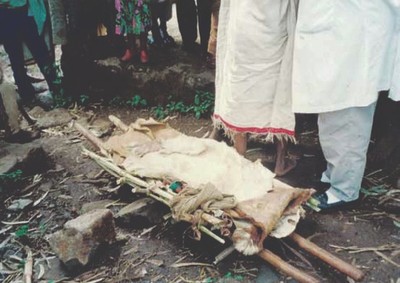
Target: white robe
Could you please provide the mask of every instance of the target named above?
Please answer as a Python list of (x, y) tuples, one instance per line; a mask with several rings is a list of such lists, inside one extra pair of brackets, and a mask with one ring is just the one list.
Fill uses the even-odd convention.
[(219, 18), (217, 45), (216, 93), (214, 120), (215, 125), (223, 127), (226, 132), (238, 132), (249, 133), (258, 138), (265, 137), (269, 140), (276, 136), (293, 138), (295, 121), (294, 114), (291, 110), (291, 83), (293, 44), (297, 4), (297, 0), (225, 0), (221, 2)]
[(400, 29), (399, 18), (400, 0), (302, 0), (299, 5), (298, 18), (295, 39), (292, 88), (293, 94), (293, 111), (301, 113), (321, 113), (340, 110), (352, 107), (364, 107), (377, 101), (379, 91), (392, 89), (391, 98), (400, 99), (400, 65), (400, 59), (395, 65), (395, 58), (400, 56), (399, 35)]

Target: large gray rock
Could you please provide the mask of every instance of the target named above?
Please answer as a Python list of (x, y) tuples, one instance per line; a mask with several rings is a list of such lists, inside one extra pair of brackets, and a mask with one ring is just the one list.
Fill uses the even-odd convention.
[(0, 141), (0, 146), (1, 150), (0, 155), (0, 174), (4, 174), (9, 173), (18, 169), (22, 170), (24, 174), (34, 174), (39, 173), (47, 169), (50, 166), (47, 156), (40, 143), (41, 142), (37, 140), (30, 143), (24, 144), (10, 144)]
[(71, 270), (77, 267), (84, 266), (88, 264), (101, 244), (110, 244), (115, 242), (116, 237), (114, 221), (112, 212), (107, 209), (96, 209), (67, 222), (64, 225), (64, 229), (49, 236), (48, 240), (51, 247), (62, 262)]
[(44, 111), (41, 107), (37, 106), (36, 106), (28, 113), (36, 119), (36, 126), (43, 129), (45, 128), (49, 128), (59, 126), (64, 126), (68, 124), (72, 119), (72, 117), (68, 111), (67, 109), (61, 108), (57, 108), (50, 111)]

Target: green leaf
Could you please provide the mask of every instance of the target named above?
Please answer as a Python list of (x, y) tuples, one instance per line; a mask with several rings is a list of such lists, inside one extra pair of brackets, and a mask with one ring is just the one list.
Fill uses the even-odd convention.
[(400, 228), (400, 222), (394, 220), (393, 223), (397, 228)]
[(15, 233), (16, 237), (19, 238), (24, 236), (28, 234), (29, 227), (28, 225), (24, 225), (20, 227)]

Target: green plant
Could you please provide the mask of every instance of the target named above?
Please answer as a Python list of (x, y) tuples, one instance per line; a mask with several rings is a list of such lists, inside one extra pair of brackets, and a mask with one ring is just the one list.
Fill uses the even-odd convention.
[(214, 105), (214, 96), (212, 93), (203, 91), (196, 91), (196, 92), (193, 105), (190, 109), (194, 114), (197, 119), (199, 119), (205, 114), (211, 113)]
[(79, 100), (79, 104), (82, 106), (87, 106), (89, 101), (89, 96), (87, 95), (80, 95)]
[(18, 238), (25, 236), (28, 234), (29, 226), (27, 225), (23, 225), (15, 232), (15, 236)]
[(0, 181), (10, 181), (15, 182), (20, 180), (22, 176), (23, 171), (19, 169), (14, 171), (13, 171), (9, 173), (1, 174), (0, 175)]
[(167, 110), (168, 114), (173, 113), (187, 113), (190, 109), (191, 108), (187, 106), (181, 101), (178, 102), (172, 101), (166, 105), (166, 112)]
[(152, 109), (152, 112), (156, 119), (163, 119), (167, 116), (166, 111), (161, 105), (159, 105), (157, 106)]
[(126, 101), (126, 105), (127, 105), (133, 108), (142, 107), (144, 107), (148, 105), (147, 100), (143, 98), (139, 95), (135, 95), (130, 99)]

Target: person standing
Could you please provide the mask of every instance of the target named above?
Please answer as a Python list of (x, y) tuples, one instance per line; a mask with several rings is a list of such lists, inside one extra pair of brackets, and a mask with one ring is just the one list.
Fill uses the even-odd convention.
[[(152, 27), (152, 22), (150, 8), (150, 0), (115, 0), (115, 6), (117, 10), (116, 27), (116, 34), (125, 36), (127, 40), (127, 47), (125, 53), (121, 59), (123, 62), (129, 61), (138, 54), (140, 58), (140, 60), (143, 64), (148, 63), (149, 59), (147, 44), (147, 37), (148, 31), (150, 31)], [(139, 39), (139, 53), (137, 52), (136, 43), (136, 39)]]
[[(35, 90), (32, 84), (31, 79), (27, 74), (25, 64), (23, 50), (23, 43), (26, 43), (48, 84), (50, 91), (53, 91), (57, 76), (53, 58), (49, 54), (45, 41), (42, 34), (47, 15), (44, 1), (24, 0), (0, 0), (0, 41), (3, 42), (5, 50), (9, 57), (14, 77), (20, 96), (25, 103), (30, 103), (35, 100)], [(52, 105), (45, 105), (49, 107)]]
[(257, 0), (239, 1), (222, 0), (219, 15), (216, 66), (216, 91), (215, 108), (213, 116), (214, 124), (214, 132), (221, 128), (228, 137), (232, 138), (234, 146), (238, 153), (244, 155), (247, 149), (247, 140), (251, 138), (264, 142), (275, 142), (277, 151), (276, 157), (275, 174), (282, 176), (294, 168), (296, 164), (295, 160), (286, 158), (288, 142), (295, 140), (295, 116), (291, 109), (291, 83), (294, 31), (296, 22), (297, 0), (284, 0), (280, 1), (272, 0), (261, 1)]
[(211, 8), (213, 0), (196, 0), (196, 4), (194, 0), (176, 0), (176, 6), (178, 22), (179, 29), (182, 37), (182, 47), (184, 50), (192, 53), (196, 51), (197, 29), (197, 21), (199, 26), (200, 40), (200, 50), (202, 55), (206, 55), (207, 53), (208, 42), (210, 34), (211, 22)]
[(393, 80), (395, 56), (399, 49), (400, 21), (400, 0), (378, 0), (374, 1), (354, 0), (301, 0), (299, 6), (295, 39), (293, 73), (293, 111), (299, 113), (319, 113), (318, 123), (320, 144), (327, 163), (327, 168), (320, 180), (330, 186), (328, 190), (315, 196), (319, 203), (319, 209), (327, 209), (340, 206), (358, 199), (366, 162), (366, 155), (370, 139), (373, 118), (379, 91), (391, 89)]

